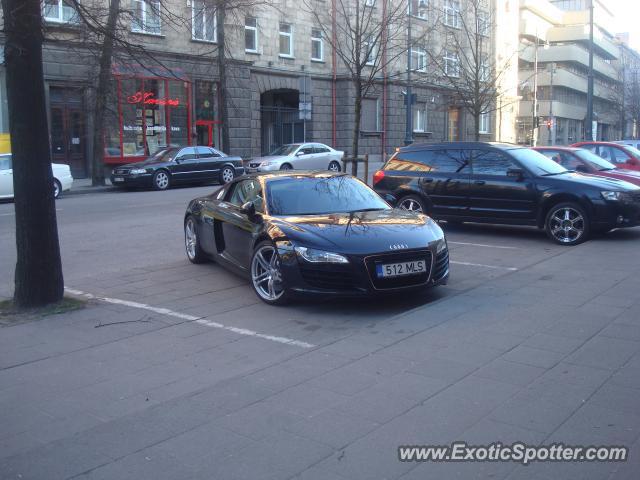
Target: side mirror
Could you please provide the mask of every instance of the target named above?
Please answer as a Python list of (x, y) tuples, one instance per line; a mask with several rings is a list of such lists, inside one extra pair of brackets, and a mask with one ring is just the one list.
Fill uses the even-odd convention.
[(297, 157), (299, 157), (304, 155), (306, 154), (302, 151), (298, 151), (295, 155)]
[(578, 172), (584, 173), (588, 173), (589, 171), (587, 167), (581, 164), (578, 164), (575, 169)]
[(182, 158), (177, 158), (175, 160), (174, 158), (174, 162), (177, 164), (180, 164), (182, 162)]
[(387, 193), (383, 195), (382, 196), (382, 197), (386, 202), (395, 207), (398, 200), (393, 194)]
[(519, 181), (525, 178), (525, 173), (523, 169), (519, 168), (509, 168), (506, 173), (508, 178), (509, 177), (514, 178)]
[(248, 216), (250, 218), (255, 216), (256, 212), (255, 206), (253, 202), (245, 202), (247, 203), (243, 204), (240, 210), (241, 213)]

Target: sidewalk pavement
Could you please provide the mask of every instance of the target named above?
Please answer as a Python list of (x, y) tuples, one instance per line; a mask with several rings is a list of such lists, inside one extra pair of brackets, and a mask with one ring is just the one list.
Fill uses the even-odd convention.
[(63, 192), (62, 196), (77, 195), (110, 192), (114, 192), (118, 191), (111, 183), (109, 179), (105, 179), (105, 186), (93, 186), (91, 178), (78, 178), (73, 181), (72, 188), (68, 191)]

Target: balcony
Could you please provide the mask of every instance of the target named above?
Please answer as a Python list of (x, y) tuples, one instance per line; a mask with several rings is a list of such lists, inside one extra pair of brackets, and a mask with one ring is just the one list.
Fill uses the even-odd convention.
[[(563, 42), (567, 43), (574, 42), (578, 42), (584, 44), (585, 48), (588, 48), (589, 36), (589, 25), (575, 25), (571, 26), (565, 26), (552, 28), (547, 31), (547, 40), (552, 43), (559, 42)], [(620, 54), (619, 47), (606, 37), (596, 28), (594, 32), (594, 45), (596, 54), (611, 60), (619, 58)]]
[[(578, 45), (572, 44), (566, 44), (564, 45), (552, 45), (548, 48), (538, 47), (538, 59), (539, 63), (549, 63), (554, 62), (558, 63), (565, 62), (575, 62), (581, 64), (584, 68), (588, 68), (589, 62), (589, 54), (587, 50)], [(618, 73), (614, 67), (595, 55), (594, 60), (594, 70), (596, 73), (614, 80), (618, 81)], [(533, 63), (535, 55), (535, 48), (532, 44), (522, 49), (520, 57), (527, 62)]]
[[(560, 102), (561, 101), (553, 101), (553, 113), (555, 117), (568, 118), (583, 121), (587, 113), (586, 100), (584, 105), (572, 105)], [(532, 101), (522, 101), (520, 104), (519, 115), (522, 117), (532, 117)], [(543, 117), (550, 116), (550, 101), (546, 100), (538, 101), (538, 116)]]
[[(587, 94), (588, 90), (588, 81), (586, 77), (565, 69), (557, 67), (553, 76), (553, 85), (557, 87), (564, 87)], [(606, 100), (610, 100), (615, 97), (615, 92), (610, 88), (594, 82), (594, 96)], [(538, 78), (537, 82), (539, 87), (551, 86), (551, 72), (542, 66), (538, 74)], [(533, 84), (533, 70), (520, 70), (519, 75), (519, 82), (521, 85), (527, 83), (531, 87)]]

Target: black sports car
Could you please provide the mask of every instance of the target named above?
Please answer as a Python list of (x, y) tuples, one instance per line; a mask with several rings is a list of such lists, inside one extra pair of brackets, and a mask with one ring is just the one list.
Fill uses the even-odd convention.
[(173, 184), (198, 183), (206, 183), (216, 181), (224, 184), (245, 173), (241, 157), (231, 157), (211, 147), (195, 146), (197, 147), (170, 147), (160, 150), (145, 161), (119, 166), (112, 170), (111, 183), (116, 186), (127, 187), (152, 187), (158, 190), (166, 190)]
[(446, 283), (449, 275), (448, 247), (443, 232), (435, 222), (425, 215), (393, 208), (364, 183), (346, 174), (327, 172), (286, 172), (257, 173), (234, 180), (215, 193), (190, 201), (184, 220), (186, 253), (191, 262), (198, 263), (213, 259), (248, 277), (259, 298), (270, 304), (280, 304), (296, 293), (355, 296), (427, 287)]

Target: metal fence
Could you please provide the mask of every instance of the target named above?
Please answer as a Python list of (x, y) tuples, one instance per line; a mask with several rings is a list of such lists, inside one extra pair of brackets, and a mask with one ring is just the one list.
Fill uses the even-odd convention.
[(300, 119), (299, 110), (295, 108), (277, 107), (269, 107), (263, 106), (261, 109), (261, 122), (262, 154), (265, 155), (282, 145), (304, 141), (305, 128), (303, 120)]

